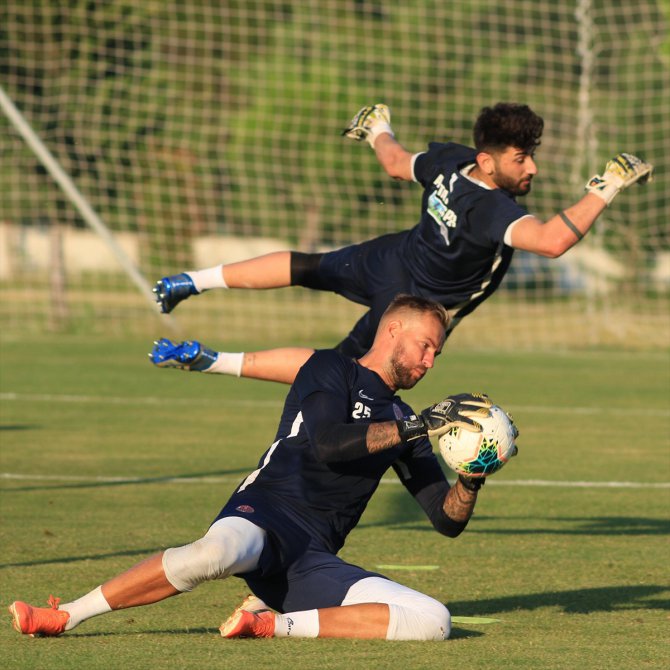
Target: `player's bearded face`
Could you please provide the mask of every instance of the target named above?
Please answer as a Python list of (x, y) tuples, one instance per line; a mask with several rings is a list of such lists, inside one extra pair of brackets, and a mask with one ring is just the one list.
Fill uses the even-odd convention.
[(396, 388), (401, 389), (411, 389), (420, 381), (427, 372), (427, 368), (420, 362), (411, 365), (410, 356), (402, 342), (398, 342), (393, 352), (390, 363), (391, 371)]
[(531, 189), (531, 183), (534, 176), (538, 171), (532, 155), (515, 148), (509, 148), (494, 158), (495, 171), (491, 177), (498, 187), (506, 190), (515, 196), (521, 196), (527, 194)]

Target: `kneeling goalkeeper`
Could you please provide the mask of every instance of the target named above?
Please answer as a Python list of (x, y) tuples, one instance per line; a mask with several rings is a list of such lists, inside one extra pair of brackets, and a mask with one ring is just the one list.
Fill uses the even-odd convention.
[(472, 431), (482, 430), (476, 418), (487, 414), (490, 402), (486, 396), (465, 394), (450, 396), (417, 415), (395, 393), (400, 389), (411, 389), (431, 369), (443, 346), (449, 319), (443, 307), (434, 301), (405, 295), (395, 298), (382, 317), (372, 348), (357, 361), (334, 350), (317, 351), (302, 368), (288, 393), (276, 436), (255, 470), (242, 481), (202, 538), (195, 542), (158, 553), (82, 596), (59, 607), (55, 598), (51, 608), (38, 608), (17, 600), (9, 607), (15, 629), (24, 634), (59, 635), (92, 617), (125, 608), (150, 604), (191, 590), (204, 581), (234, 576), (244, 579), (254, 595), (245, 600), (220, 627), (223, 637), (299, 637), (376, 638), (394, 640), (441, 640), (450, 636), (450, 611), (438, 600), (338, 558), (337, 554), (361, 516), (385, 472), (391, 467), (410, 494), (418, 501), (438, 533), (456, 538), (469, 523), (482, 481), (460, 478), (450, 487), (427, 438), (440, 435), (456, 423)]

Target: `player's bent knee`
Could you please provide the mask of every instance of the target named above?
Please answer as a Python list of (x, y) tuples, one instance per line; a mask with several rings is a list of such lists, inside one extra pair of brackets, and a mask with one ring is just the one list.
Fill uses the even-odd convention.
[(264, 544), (265, 534), (261, 529), (242, 519), (232, 517), (218, 520), (203, 538), (185, 546), (168, 549), (164, 552), (162, 562), (166, 578), (176, 589), (182, 592), (190, 591), (204, 581), (226, 578), (231, 575), (251, 570), (256, 567)]
[(183, 592), (190, 591), (202, 582), (224, 576), (225, 570), (225, 549), (221, 545), (205, 538), (203, 538), (193, 543), (180, 547), (167, 549), (163, 555), (163, 567), (168, 581), (178, 590)]
[(426, 606), (419, 610), (411, 607), (389, 604), (390, 619), (387, 634), (387, 640), (441, 641), (449, 637), (451, 629), (451, 617), (448, 609), (439, 602), (427, 598)]
[(451, 618), (448, 609), (440, 602), (425, 594), (384, 578), (375, 576), (364, 578), (352, 585), (341, 605), (351, 605), (363, 603), (385, 603), (389, 605), (390, 619), (387, 634), (387, 640), (443, 640), (449, 637), (451, 628)]

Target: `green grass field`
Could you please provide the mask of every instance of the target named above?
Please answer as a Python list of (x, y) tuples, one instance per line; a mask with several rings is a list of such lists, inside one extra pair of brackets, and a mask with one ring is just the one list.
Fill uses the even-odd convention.
[[(450, 641), (425, 643), (310, 640), (221, 640), (217, 627), (247, 592), (239, 579), (202, 585), (195, 592), (146, 608), (127, 610), (90, 620), (71, 633), (56, 639), (25, 638), (12, 631), (8, 614), (0, 631), (0, 652), (5, 667), (18, 668), (386, 668), (494, 668), (559, 669), (669, 668), (668, 634), (670, 591), (668, 583), (670, 475), (670, 353), (588, 352), (544, 354), (465, 353), (448, 349), (420, 387), (405, 396), (418, 409), (452, 392), (484, 390), (513, 413), (521, 431), (519, 456), (491, 479), (481, 493), (475, 516), (463, 536), (452, 541), (433, 532), (413, 501), (391, 477), (382, 486), (342, 552), (343, 558), (383, 572), (446, 603), (455, 617), (485, 617), (498, 620), (489, 624), (456, 623)], [(285, 389), (281, 385), (155, 369), (146, 361), (147, 342), (126, 343), (47, 338), (33, 341), (4, 341), (1, 351), (1, 514), (0, 603), (4, 607), (16, 598), (43, 604), (51, 593), (71, 600), (155, 551), (198, 538), (240, 480), (273, 439)]]

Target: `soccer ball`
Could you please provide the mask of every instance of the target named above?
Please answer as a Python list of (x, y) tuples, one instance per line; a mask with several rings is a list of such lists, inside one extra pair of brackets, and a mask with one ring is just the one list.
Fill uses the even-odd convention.
[(518, 452), (515, 443), (518, 431), (511, 417), (499, 405), (494, 405), (489, 408), (489, 416), (482, 418), (478, 416), (474, 419), (482, 426), (482, 432), (474, 432), (458, 425), (453, 426), (439, 438), (438, 442), (441, 455), (448, 466), (456, 473), (475, 478), (487, 476), (501, 469), (506, 462)]

